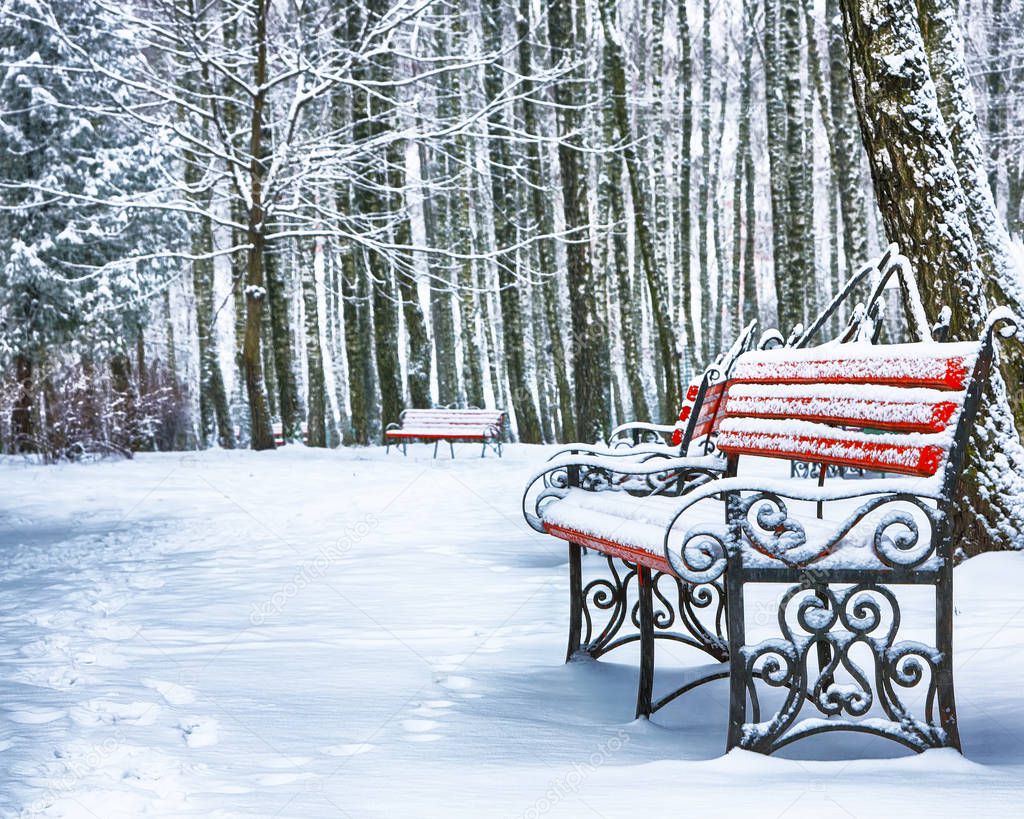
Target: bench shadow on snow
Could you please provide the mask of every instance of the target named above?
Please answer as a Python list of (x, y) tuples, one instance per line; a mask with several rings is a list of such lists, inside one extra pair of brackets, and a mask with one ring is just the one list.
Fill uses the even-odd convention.
[[(582, 750), (600, 749), (612, 736), (629, 736), (611, 764), (634, 764), (662, 760), (712, 760), (725, 753), (729, 689), (728, 680), (716, 680), (683, 695), (656, 713), (649, 722), (634, 719), (638, 667), (628, 648), (619, 651), (613, 660), (596, 661), (585, 658), (563, 665), (537, 667), (489, 675), (488, 686), (493, 691), (484, 707), (498, 722), (523, 722), (526, 713), (528, 726), (515, 731), (521, 750), (547, 760), (563, 761), (577, 758)], [(967, 760), (984, 764), (1019, 764), (1024, 762), (1024, 717), (996, 692), (987, 692), (983, 700), (964, 690), (960, 709), (962, 737)], [(914, 752), (892, 741), (862, 733), (834, 732), (804, 739), (775, 753), (778, 758), (806, 761), (880, 760), (916, 757)], [(659, 667), (656, 677), (655, 698), (704, 673), (724, 669), (722, 665)], [(765, 713), (771, 713), (778, 702), (775, 698), (764, 697)]]

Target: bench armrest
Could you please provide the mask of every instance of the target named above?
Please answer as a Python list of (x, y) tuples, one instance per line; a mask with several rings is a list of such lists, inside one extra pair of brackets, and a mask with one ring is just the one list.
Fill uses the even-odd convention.
[(608, 437), (609, 447), (636, 447), (650, 445), (666, 445), (676, 428), (674, 425), (649, 423), (645, 422), (628, 422), (615, 427)]
[(599, 444), (571, 443), (565, 445), (548, 458), (549, 462), (561, 458), (583, 456), (606, 458), (642, 459), (651, 456), (669, 458), (679, 457), (679, 447), (650, 443), (633, 446), (608, 446)]
[(529, 525), (537, 531), (544, 532), (542, 507), (552, 500), (565, 497), (571, 488), (581, 488), (590, 491), (628, 491), (635, 494), (649, 495), (666, 494), (678, 487), (684, 493), (708, 481), (717, 482), (724, 470), (724, 460), (711, 456), (684, 458), (658, 452), (641, 453), (613, 453), (603, 452), (596, 454), (574, 450), (555, 457), (530, 477), (524, 491), (522, 503), (523, 514)]
[[(903, 504), (902, 508), (883, 514), (873, 536), (871, 555), (890, 568), (914, 569), (935, 555), (935, 538), (921, 539), (918, 523), (906, 509), (906, 504), (918, 508), (935, 533), (945, 515), (941, 480), (877, 479), (823, 486), (801, 486), (791, 480), (736, 476), (700, 486), (682, 497), (665, 532), (664, 546), (666, 559), (677, 574), (689, 583), (706, 583), (717, 579), (725, 570), (729, 556), (749, 547), (789, 567), (808, 567), (833, 552), (846, 535), (868, 515), (888, 504)], [(804, 525), (792, 516), (783, 499), (822, 504), (859, 497), (867, 499), (858, 509), (835, 523), (830, 534), (811, 543)], [(727, 493), (727, 518), (725, 523), (684, 528), (686, 512), (700, 501)], [(891, 536), (885, 531), (893, 527), (901, 528)]]

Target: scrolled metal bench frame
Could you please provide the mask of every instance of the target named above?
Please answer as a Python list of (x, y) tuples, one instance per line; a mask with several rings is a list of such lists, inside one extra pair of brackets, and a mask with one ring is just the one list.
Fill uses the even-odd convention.
[[(665, 536), (666, 557), (674, 571), (691, 583), (725, 581), (730, 669), (730, 699), (727, 749), (738, 747), (768, 754), (800, 739), (831, 731), (856, 731), (890, 739), (916, 751), (939, 747), (961, 748), (954, 693), (952, 639), (953, 502), (994, 353), (994, 335), (1011, 336), (1019, 319), (1000, 309), (988, 318), (940, 484), (935, 491), (884, 490), (885, 481), (859, 482), (828, 491), (798, 486), (767, 489), (757, 481), (735, 477), (735, 457), (730, 457), (730, 474), (713, 488), (726, 496), (726, 525), (687, 529), (678, 548), (670, 548), (670, 534), (692, 505), (711, 495), (711, 487), (702, 487), (684, 498)], [(780, 635), (749, 646), (745, 639), (744, 586), (754, 583), (786, 585), (776, 612)], [(819, 503), (863, 497), (870, 498), (821, 542), (809, 544), (805, 526), (790, 513), (784, 498), (813, 502), (820, 493)], [(897, 638), (902, 617), (897, 589), (904, 586), (934, 587), (934, 646)], [(882, 516), (869, 538), (879, 568), (835, 561), (824, 567), (815, 564), (832, 555), (845, 536), (871, 513), (898, 502), (902, 509)], [(776, 713), (765, 718), (755, 682), (758, 678), (766, 686), (787, 691)], [(776, 558), (772, 565), (745, 565), (744, 550), (753, 549)], [(915, 713), (907, 704), (906, 692), (922, 691), (924, 706)], [(856, 645), (872, 659), (873, 668), (867, 670), (850, 653)], [(841, 670), (854, 683), (835, 688), (835, 674)], [(876, 703), (885, 717), (864, 718)], [(919, 518), (905, 510), (908, 504), (918, 510)], [(818, 714), (800, 719), (808, 707)]]
[[(584, 538), (568, 542), (570, 605), (566, 663), (585, 657), (597, 659), (625, 645), (640, 642), (640, 668), (635, 716), (647, 717), (680, 695), (705, 682), (723, 678), (727, 672), (717, 672), (698, 679), (655, 700), (653, 695), (656, 641), (668, 641), (698, 649), (719, 663), (727, 660), (727, 642), (723, 630), (726, 607), (724, 583), (687, 583), (668, 570), (619, 556), (603, 554), (609, 572), (584, 583), (582, 555), (586, 550)], [(648, 453), (639, 458), (617, 452), (610, 459), (607, 453), (594, 456), (585, 450), (572, 450), (558, 455), (579, 460), (565, 465), (556, 463), (536, 477), (523, 495), (523, 514), (533, 528), (544, 533), (543, 509), (546, 504), (565, 495), (568, 490), (603, 491), (611, 489), (643, 495), (680, 496), (720, 477), (720, 469), (707, 465), (675, 466), (678, 461), (663, 453)], [(526, 507), (532, 485), (539, 483), (543, 488), (535, 495), (532, 512)], [(631, 487), (624, 485), (623, 479), (637, 483)], [(590, 457), (596, 464), (592, 466), (584, 462)]]

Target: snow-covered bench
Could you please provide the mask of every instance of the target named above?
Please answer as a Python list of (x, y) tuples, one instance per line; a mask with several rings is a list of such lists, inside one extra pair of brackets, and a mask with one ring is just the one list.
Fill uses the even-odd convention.
[[(853, 730), (890, 738), (916, 750), (940, 746), (959, 747), (952, 673), (952, 512), (970, 434), (993, 357), (993, 331), (1012, 332), (1013, 316), (1001, 309), (990, 316), (980, 342), (877, 345), (866, 342), (749, 352), (738, 360), (728, 389), (717, 448), (726, 456), (726, 478), (696, 483), (681, 496), (669, 497), (658, 490), (658, 475), (688, 469), (687, 458), (640, 464), (598, 457), (562, 458), (537, 475), (524, 496), (524, 514), (533, 528), (570, 543), (570, 654), (597, 655), (625, 642), (640, 640), (641, 663), (637, 715), (649, 714), (697, 684), (730, 676), (729, 745), (769, 753), (797, 739), (830, 730)], [(728, 660), (729, 666), (653, 700), (654, 640), (664, 635)], [(770, 469), (781, 459), (886, 471), (891, 477), (817, 486)], [(579, 553), (582, 546), (604, 553), (614, 576), (582, 584)], [(929, 590), (927, 624), (903, 615), (900, 602), (916, 588)], [(768, 617), (745, 618), (745, 605), (764, 585), (774, 586)], [(624, 471), (632, 482), (647, 481), (652, 489), (646, 496), (620, 491)], [(683, 580), (678, 597), (664, 595), (658, 584), (666, 575)], [(618, 636), (627, 618), (638, 628), (636, 635)]]
[[(754, 346), (757, 321), (753, 320), (743, 329), (729, 349), (720, 354), (700, 375), (691, 380), (683, 397), (677, 420), (671, 424), (659, 424), (637, 421), (626, 422), (613, 429), (609, 436), (609, 446), (613, 448), (635, 448), (656, 445), (671, 446), (686, 454), (691, 442), (699, 442), (705, 454), (713, 451), (712, 437), (717, 431), (725, 385), (737, 358)], [(770, 331), (761, 340), (759, 347), (781, 338), (776, 331)]]
[(508, 418), (504, 411), (472, 408), (435, 408), (431, 409), (407, 409), (402, 412), (398, 423), (388, 424), (384, 434), (387, 451), (393, 443), (402, 447), (404, 455), (409, 439), (434, 441), (434, 457), (436, 457), (438, 444), (442, 441), (448, 441), (452, 458), (454, 458), (454, 441), (472, 441), (482, 443), (481, 458), (485, 455), (487, 448), (491, 447), (500, 457), (502, 453), (502, 443)]
[[(284, 436), (283, 427), (283, 423), (272, 423), (272, 431), (276, 446), (282, 446), (287, 443)], [(303, 421), (300, 425), (300, 432), (302, 440), (304, 444), (308, 442), (308, 425)]]

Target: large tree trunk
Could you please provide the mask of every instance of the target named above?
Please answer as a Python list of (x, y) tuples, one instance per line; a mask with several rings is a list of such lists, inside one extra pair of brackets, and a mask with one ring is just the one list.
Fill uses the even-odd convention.
[[(692, 212), (691, 205), (692, 153), (691, 149), (693, 110), (692, 79), (692, 53), (687, 4), (687, 0), (679, 0), (677, 4), (677, 17), (679, 60), (679, 82), (681, 103), (678, 172), (678, 258), (679, 276), (677, 281), (679, 308), (675, 318), (681, 321), (686, 341), (686, 365), (691, 372), (699, 366), (697, 359), (696, 333), (692, 305), (691, 269), (692, 257)], [(658, 420), (667, 421), (673, 419), (677, 408), (673, 408), (672, 415)], [(639, 304), (634, 307), (639, 312)]]
[[(542, 439), (539, 416), (528, 376), (525, 351), (523, 347), (525, 312), (522, 306), (521, 284), (516, 277), (517, 258), (515, 248), (517, 237), (515, 221), (517, 208), (516, 191), (513, 172), (515, 161), (509, 147), (506, 113), (496, 101), (504, 95), (503, 72), (501, 64), (490, 63), (485, 70), (485, 92), (492, 109), (488, 120), (491, 184), (495, 237), (499, 255), (497, 261), (502, 320), (503, 342), (509, 385), (520, 440), (526, 443), (540, 443)], [(500, 53), (504, 22), (501, 3), (496, 0), (486, 0), (482, 15), (485, 46), (494, 53)]]
[(867, 234), (867, 214), (861, 170), (863, 150), (857, 138), (856, 112), (850, 85), (849, 63), (838, 0), (826, 0), (826, 21), (827, 27), (830, 88), (830, 113), (832, 128), (830, 136), (836, 161), (833, 165), (836, 177), (842, 224), (843, 248), (846, 259), (846, 269), (851, 273), (865, 263), (868, 257)]
[(264, 376), (261, 343), (261, 328), (266, 290), (263, 265), (264, 261), (266, 215), (263, 203), (263, 179), (265, 171), (263, 156), (264, 127), (263, 118), (267, 94), (265, 86), (267, 78), (267, 30), (268, 0), (255, 0), (256, 60), (253, 82), (257, 90), (253, 98), (250, 125), (250, 161), (249, 176), (251, 204), (248, 215), (248, 244), (245, 286), (246, 321), (242, 355), (243, 366), (250, 416), (251, 447), (256, 450), (275, 449), (275, 444)]
[(308, 376), (307, 391), (307, 445), (313, 447), (327, 447), (327, 415), (326, 386), (320, 335), (320, 323), (317, 293), (315, 268), (317, 254), (322, 258), (323, 250), (319, 238), (310, 258), (304, 258), (300, 260)]
[[(539, 141), (531, 140), (526, 144), (527, 165), (531, 183), (529, 190), (534, 229), (542, 238), (537, 242), (540, 272), (544, 279), (535, 297), (543, 302), (543, 313), (550, 342), (550, 351), (563, 440), (575, 441), (575, 419), (573, 414), (572, 397), (568, 376), (567, 358), (563, 335), (562, 317), (558, 308), (558, 283), (554, 239), (554, 215), (552, 198), (544, 189), (551, 184), (544, 164)], [(519, 39), (519, 70), (524, 79), (523, 98), (524, 130), (540, 139), (542, 135), (536, 96), (539, 92), (533, 80), (532, 39), (539, 36), (540, 32), (530, 33), (530, 0), (519, 0), (519, 12), (517, 20), (517, 35)]]
[[(675, 331), (667, 302), (667, 287), (664, 271), (658, 268), (646, 197), (640, 183), (641, 179), (628, 115), (625, 67), (620, 33), (615, 18), (615, 7), (611, 0), (601, 0), (600, 7), (615, 118), (630, 186), (635, 234), (650, 299), (652, 316), (656, 332), (657, 353), (662, 363), (663, 382), (659, 397), (661, 417), (667, 419), (675, 418), (681, 398), (679, 353), (677, 348)], [(563, 164), (563, 185), (566, 173)]]
[[(779, 326), (784, 334), (790, 332), (807, 318), (806, 286), (814, 278), (814, 268), (808, 246), (810, 214), (806, 211), (805, 176), (803, 87), (801, 81), (802, 38), (801, 33), (801, 0), (781, 0), (779, 44), (784, 75), (778, 89), (783, 90), (785, 105), (785, 134), (786, 246), (785, 264), (775, 269), (778, 297)], [(773, 224), (773, 231), (778, 231), (781, 226)]]
[(11, 416), (13, 452), (18, 453), (38, 451), (34, 426), (34, 384), (32, 359), (26, 354), (20, 353), (15, 356), (14, 364), (17, 393)]
[(404, 405), (400, 361), (398, 353), (399, 334), (398, 302), (393, 273), (384, 256), (375, 253), (371, 258), (376, 262), (371, 264), (373, 275), (373, 298), (376, 364), (381, 397), (381, 417), (384, 424), (397, 422)]
[(567, 72), (554, 86), (555, 103), (558, 107), (558, 152), (562, 186), (565, 226), (570, 235), (567, 244), (567, 275), (573, 336), (573, 379), (575, 388), (576, 431), (578, 438), (594, 440), (604, 439), (610, 419), (610, 397), (608, 393), (609, 358), (606, 329), (600, 322), (597, 311), (595, 279), (590, 249), (587, 173), (583, 155), (569, 140), (571, 135), (576, 134), (583, 120), (584, 93), (579, 68), (571, 68), (581, 57), (584, 6), (581, 0), (555, 0), (548, 7), (548, 36), (554, 64), (562, 66)]
[(345, 337), (351, 413), (350, 441), (362, 445), (374, 443), (376, 424), (376, 384), (373, 351), (373, 317), (370, 303), (371, 291), (364, 265), (357, 263), (354, 257), (361, 249), (351, 249), (343, 257), (343, 285)]
[[(201, 435), (203, 446), (207, 445), (211, 433), (215, 431), (218, 444), (225, 448), (234, 448), (235, 443), (227, 395), (217, 349), (214, 321), (214, 274), (212, 221), (207, 218), (200, 217), (194, 229), (193, 252), (197, 258), (192, 262), (193, 286), (199, 353), (199, 371)], [(140, 391), (145, 389), (144, 378), (140, 373)]]
[(411, 406), (417, 408), (429, 408), (431, 404), (430, 382), (431, 376), (431, 365), (430, 342), (417, 289), (417, 284), (411, 273), (398, 272), (397, 277), (409, 347), (407, 382)]
[(301, 412), (295, 368), (295, 355), (293, 347), (293, 335), (290, 317), (291, 297), (288, 291), (288, 276), (285, 272), (283, 243), (278, 242), (272, 247), (268, 248), (264, 258), (264, 266), (267, 284), (267, 306), (269, 310), (270, 333), (266, 337), (270, 345), (275, 383), (267, 385), (276, 389), (278, 414), (281, 420), (284, 439), (292, 442), (300, 437)]
[(742, 21), (739, 115), (733, 185), (732, 240), (732, 283), (734, 304), (730, 309), (731, 338), (736, 338), (742, 326), (757, 316), (756, 295), (750, 300), (745, 279), (742, 251), (744, 247), (742, 238), (744, 233), (751, 234), (754, 229), (754, 223), (744, 225), (744, 185), (747, 178), (747, 155), (750, 150), (751, 65), (753, 48), (752, 37), (751, 0), (743, 0)]
[[(946, 127), (959, 180), (967, 202), (967, 216), (978, 253), (978, 262), (985, 280), (985, 290), (992, 305), (1008, 305), (1019, 316), (1024, 316), (1024, 278), (1012, 259), (1007, 231), (996, 210), (993, 194), (988, 181), (988, 168), (974, 105), (973, 95), (966, 67), (963, 39), (955, 5), (949, 0), (918, 0), (919, 17), (932, 76), (935, 82), (939, 109)], [(1024, 346), (1011, 342), (1004, 345), (1001, 355), (1001, 371), (1010, 395), (1024, 396)], [(1010, 405), (1018, 432), (1024, 433), (1024, 399)]]
[(779, 44), (779, 0), (762, 0), (764, 33), (763, 43), (764, 89), (766, 104), (766, 133), (771, 209), (772, 260), (776, 293), (777, 319), (768, 321), (770, 325), (782, 327), (785, 333), (793, 328), (781, 320), (791, 318), (789, 309), (784, 315), (783, 303), (789, 292), (786, 274), (789, 262), (787, 188), (788, 168), (786, 134), (787, 122), (784, 84), (779, 70), (784, 65)]
[[(699, 126), (701, 145), (700, 178), (697, 198), (698, 227), (697, 236), (699, 268), (698, 282), (700, 286), (701, 322), (701, 366), (708, 366), (713, 356), (714, 333), (713, 328), (714, 318), (711, 255), (709, 247), (709, 224), (712, 206), (709, 195), (712, 172), (712, 160), (711, 139), (712, 123), (711, 4), (710, 0), (703, 0), (701, 51), (702, 70), (701, 75), (701, 96)], [(672, 414), (663, 414), (664, 419), (672, 419)]]
[[(434, 257), (428, 255), (427, 261), (429, 274), (431, 327), (436, 368), (439, 405), (454, 404), (458, 398), (458, 375), (455, 350), (456, 342), (451, 289), (451, 270), (447, 260), (435, 261)], [(428, 245), (436, 247), (445, 247), (445, 235), (442, 231), (449, 223), (445, 197), (430, 190), (426, 184), (423, 191), (423, 216)], [(425, 182), (435, 177), (444, 179), (444, 175), (436, 165), (433, 152), (428, 152), (421, 142), (419, 148), (422, 173)]]
[[(918, 272), (929, 318), (934, 321), (941, 305), (952, 307), (951, 339), (976, 339), (987, 312), (985, 288), (992, 281), (993, 269), (986, 263), (972, 230), (971, 198), (965, 193), (961, 174), (975, 171), (958, 166), (950, 135), (959, 130), (961, 142), (971, 139), (969, 131), (977, 125), (963, 113), (963, 99), (949, 112), (956, 120), (947, 124), (940, 109), (940, 96), (931, 72), (916, 8), (891, 0), (843, 0), (844, 21), (862, 135), (869, 154), (877, 198), (889, 239), (897, 241)], [(1021, 492), (1024, 462), (1013, 430), (1002, 381), (996, 373), (972, 438), (955, 523), (958, 544), (967, 554), (1010, 546), (1024, 527), (1020, 510), (1012, 501)], [(962, 69), (963, 53), (944, 54), (943, 84)], [(929, 9), (927, 29), (937, 24), (940, 16), (955, 13), (948, 3)], [(955, 18), (944, 17), (946, 25), (955, 25)], [(976, 182), (987, 187), (983, 174)]]

